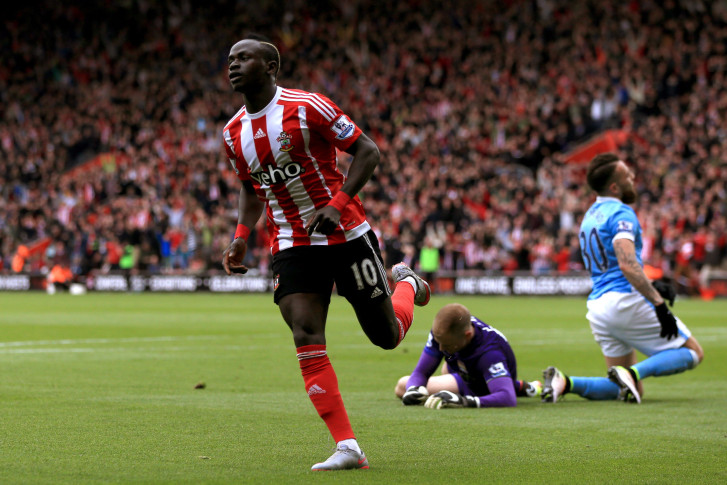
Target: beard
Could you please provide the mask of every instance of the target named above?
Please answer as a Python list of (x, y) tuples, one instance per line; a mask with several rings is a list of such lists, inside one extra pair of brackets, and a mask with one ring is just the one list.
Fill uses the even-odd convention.
[(635, 202), (637, 198), (637, 195), (633, 187), (634, 186), (631, 186), (624, 189), (621, 198), (622, 202), (626, 204), (631, 204)]

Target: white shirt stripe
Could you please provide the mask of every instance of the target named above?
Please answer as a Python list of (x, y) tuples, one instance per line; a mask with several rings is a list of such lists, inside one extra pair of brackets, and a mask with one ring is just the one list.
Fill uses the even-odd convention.
[(280, 99), (295, 102), (305, 101), (318, 110), (328, 121), (332, 121), (336, 115), (335, 111), (324, 101), (319, 97), (313, 94), (307, 95), (292, 92), (284, 89)]
[[(278, 87), (275, 96), (265, 108), (253, 114), (246, 112), (244, 106), (226, 125), (224, 136), (225, 144), (240, 161), (241, 169), (254, 173), (261, 172), (254, 177), (254, 184), (263, 194), (268, 203), (268, 214), (275, 229), (276, 241), (271, 241), (271, 249), (283, 250), (293, 247), (293, 228), (287, 219), (280, 202), (269, 185), (261, 180), (276, 180), (262, 177), (263, 171), (267, 174), (284, 174), (286, 165), (291, 174), (297, 169), (290, 164), (299, 163), (316, 172), (315, 184), (332, 196), (332, 190), (326, 182), (326, 177), (321, 171), (321, 166), (328, 167), (331, 163), (335, 166), (335, 159), (329, 161), (326, 154), (320, 161), (312, 155), (312, 149), (325, 142), (312, 134), (308, 124), (311, 118), (330, 123), (336, 118), (338, 109), (333, 103), (314, 93), (292, 91)], [(283, 199), (283, 206), (295, 207), (298, 213), (295, 223), (300, 237), (302, 226), (316, 213), (312, 197), (317, 197), (308, 193), (301, 177), (292, 176), (284, 182), (288, 196)], [(299, 133), (302, 138), (295, 137), (293, 152), (281, 151), (280, 134), (284, 129), (284, 115), (292, 104), (298, 109), (288, 119), (287, 131), (292, 134)], [(357, 226), (349, 229), (342, 226), (339, 229), (346, 241), (364, 234), (371, 228), (364, 218)], [(276, 166), (264, 169), (258, 156), (257, 146), (268, 148)], [(309, 239), (311, 245), (326, 246), (330, 244), (329, 237), (315, 232)], [(255, 139), (252, 125), (256, 124), (255, 131), (259, 131), (263, 116), (265, 125), (261, 126), (266, 136)], [(236, 136), (240, 137), (240, 147), (235, 151)], [(239, 122), (239, 133), (230, 132), (230, 127), (237, 127)], [(310, 181), (313, 174), (305, 173), (306, 179)], [(308, 160), (300, 160), (301, 156)]]
[[(332, 193), (330, 189), (326, 184), (325, 180), (319, 169), (319, 166), (317, 161), (310, 151), (309, 146), (310, 138), (310, 134), (307, 123), (307, 111), (305, 106), (298, 106), (298, 117), (300, 124), (299, 124), (304, 141), (305, 147), (305, 152), (315, 169), (323, 186), (331, 197)], [(316, 232), (310, 236), (311, 241), (311, 245), (327, 245), (328, 238), (324, 235)], [(316, 213), (314, 209), (308, 214), (300, 214), (306, 222)]]
[[(288, 152), (280, 150), (280, 145), (276, 139), (283, 129), (283, 124), (284, 106), (277, 105), (267, 114), (266, 121), (266, 130), (268, 134), (268, 139), (272, 154), (278, 167), (283, 167), (287, 164), (293, 162)], [(310, 198), (301, 178), (297, 177), (286, 182), (285, 186), (290, 196), (292, 202), (296, 206), (304, 225), (315, 214), (315, 208), (313, 202)], [(274, 212), (276, 222), (281, 228), (281, 235), (283, 226), (292, 233), (291, 225), (287, 222), (282, 209), (278, 204), (277, 199), (266, 189), (271, 205), (275, 204), (276, 208), (279, 212)], [(280, 240), (280, 250), (291, 246), (290, 237), (286, 241)]]

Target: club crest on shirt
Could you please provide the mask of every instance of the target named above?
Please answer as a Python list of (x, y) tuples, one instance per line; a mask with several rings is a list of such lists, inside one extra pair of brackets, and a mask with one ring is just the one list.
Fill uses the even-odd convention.
[(276, 139), (280, 144), (280, 151), (288, 152), (294, 148), (294, 145), (291, 144), (292, 136), (285, 131), (282, 131)]

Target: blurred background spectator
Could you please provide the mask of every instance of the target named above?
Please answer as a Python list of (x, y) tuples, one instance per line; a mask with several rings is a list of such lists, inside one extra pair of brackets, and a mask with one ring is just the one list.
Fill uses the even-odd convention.
[[(645, 230), (644, 262), (678, 281), (682, 292), (696, 293), (712, 272), (727, 265), (727, 82), (727, 1), (675, 0), (614, 2), (551, 0), (492, 1), (312, 2), (245, 2), (210, 0), (202, 6), (189, 0), (131, 1), (16, 2), (6, 7), (0, 27), (0, 271), (39, 271), (63, 256), (76, 275), (117, 270), (172, 273), (220, 270), (219, 258), (235, 230), (239, 186), (222, 149), (221, 127), (239, 108), (242, 99), (231, 91), (226, 76), (226, 57), (231, 45), (250, 30), (270, 36), (283, 55), (279, 84), (324, 93), (338, 103), (380, 146), (383, 162), (361, 195), (382, 244), (387, 264), (426, 261), (425, 272), (468, 269), (554, 273), (581, 269), (576, 236), (581, 218), (594, 197), (584, 188), (581, 165), (566, 162), (568, 153), (579, 143), (610, 128), (629, 134), (618, 153), (637, 168), (640, 197), (635, 207)], [(247, 264), (266, 271), (269, 264), (263, 223), (253, 233)], [(350, 160), (344, 152), (339, 161), (344, 170)]]

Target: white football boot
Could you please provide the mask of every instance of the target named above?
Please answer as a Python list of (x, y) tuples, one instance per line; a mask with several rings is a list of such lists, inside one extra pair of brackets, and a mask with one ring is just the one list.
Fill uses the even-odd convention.
[(635, 381), (629, 370), (621, 366), (613, 366), (608, 369), (608, 378), (613, 382), (618, 385), (620, 389), (618, 399), (627, 402), (641, 403), (641, 398)]
[(564, 375), (560, 370), (553, 366), (549, 366), (543, 373), (544, 381), (541, 395), (542, 402), (547, 402), (556, 403), (560, 397), (561, 398), (565, 391), (566, 383), (566, 379)]
[(360, 453), (350, 448), (344, 444), (339, 444), (334, 454), (325, 461), (312, 466), (311, 471), (328, 471), (354, 469), (369, 469), (369, 464), (365, 454), (361, 451)]

